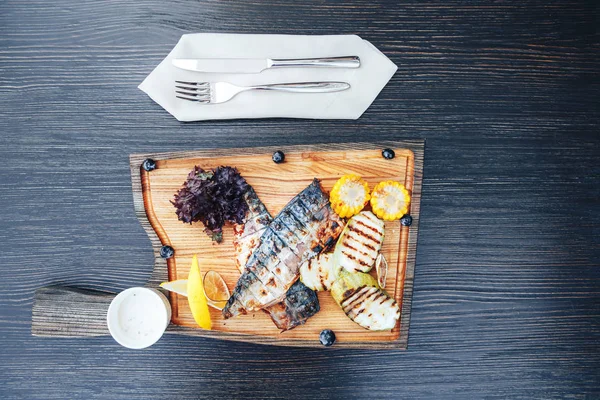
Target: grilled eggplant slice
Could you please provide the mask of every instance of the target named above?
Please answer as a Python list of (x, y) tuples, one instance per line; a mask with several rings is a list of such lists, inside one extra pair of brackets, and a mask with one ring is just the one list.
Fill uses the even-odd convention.
[(400, 317), (400, 310), (397, 302), (379, 287), (375, 279), (370, 275), (363, 273), (350, 273), (342, 271), (338, 279), (332, 286), (331, 293), (334, 299), (340, 306), (349, 318), (359, 325), (369, 330), (377, 331), (393, 329)]
[(336, 245), (334, 254), (335, 262), (349, 272), (367, 272), (371, 270), (380, 251), (384, 238), (384, 222), (368, 211), (363, 211), (358, 214), (349, 220), (340, 237)]
[(339, 264), (333, 262), (333, 253), (323, 253), (318, 256), (307, 261), (300, 266), (300, 280), (309, 288), (316, 291), (328, 291), (337, 278), (342, 268)]

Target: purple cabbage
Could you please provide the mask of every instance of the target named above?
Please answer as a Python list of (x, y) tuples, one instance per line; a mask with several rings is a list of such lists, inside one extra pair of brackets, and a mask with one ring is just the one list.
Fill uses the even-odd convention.
[(226, 222), (242, 224), (248, 211), (248, 206), (243, 196), (249, 190), (249, 185), (239, 173), (236, 168), (225, 166), (218, 167), (210, 171), (206, 171), (196, 165), (188, 176), (182, 188), (175, 194), (174, 199), (171, 203), (175, 206), (178, 219), (185, 223), (200, 221), (204, 224), (206, 233), (215, 241), (219, 243), (222, 241), (222, 228)]

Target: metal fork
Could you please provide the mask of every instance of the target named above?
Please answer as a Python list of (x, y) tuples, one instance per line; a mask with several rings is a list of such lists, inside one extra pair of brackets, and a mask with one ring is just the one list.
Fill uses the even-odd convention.
[(312, 82), (290, 83), (271, 84), (241, 87), (225, 82), (194, 82), (176, 81), (176, 88), (182, 90), (175, 90), (178, 98), (205, 104), (214, 104), (223, 103), (228, 101), (241, 92), (252, 90), (269, 90), (300, 93), (321, 93), (336, 92), (346, 90), (350, 88), (350, 84), (343, 82)]

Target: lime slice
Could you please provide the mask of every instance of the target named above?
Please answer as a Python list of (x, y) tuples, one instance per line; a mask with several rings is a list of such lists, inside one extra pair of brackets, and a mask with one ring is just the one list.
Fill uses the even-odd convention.
[[(164, 282), (160, 284), (160, 287), (183, 296), (188, 297), (187, 290), (188, 279), (180, 279), (174, 281)], [(210, 299), (205, 291), (207, 298), (208, 305), (218, 310), (222, 310), (226, 304), (228, 299), (229, 295), (227, 295), (227, 299), (218, 301)]]
[(203, 280), (206, 297), (210, 306), (219, 310), (222, 310), (225, 306), (230, 296), (230, 293), (225, 281), (219, 273), (211, 270), (206, 273)]

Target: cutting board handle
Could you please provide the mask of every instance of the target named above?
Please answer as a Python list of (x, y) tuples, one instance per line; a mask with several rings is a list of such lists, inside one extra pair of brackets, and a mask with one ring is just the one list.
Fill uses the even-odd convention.
[(32, 312), (32, 335), (46, 337), (89, 337), (110, 335), (106, 321), (106, 317), (109, 305), (116, 294), (112, 293), (61, 286), (51, 286), (38, 289), (35, 294)]

